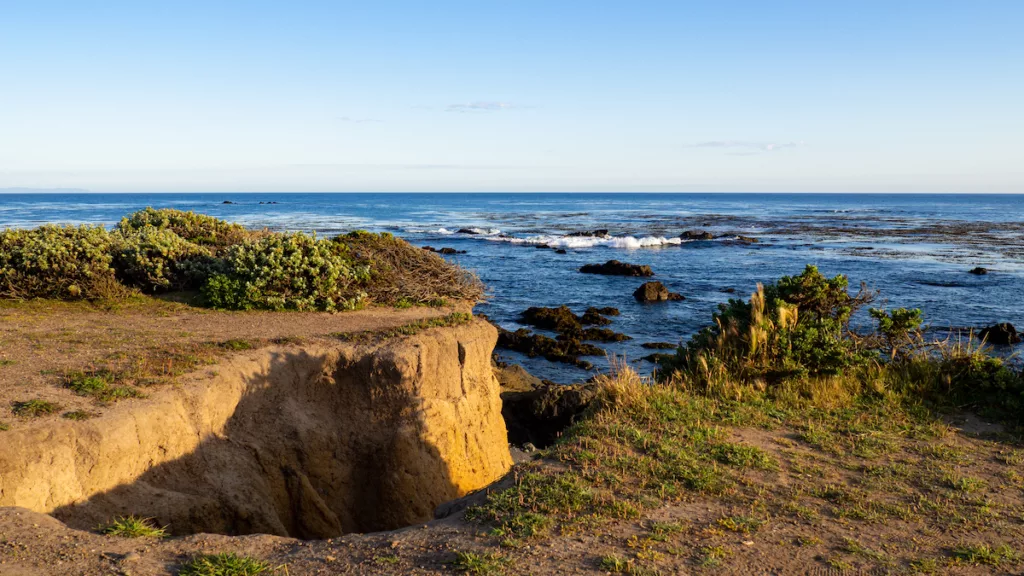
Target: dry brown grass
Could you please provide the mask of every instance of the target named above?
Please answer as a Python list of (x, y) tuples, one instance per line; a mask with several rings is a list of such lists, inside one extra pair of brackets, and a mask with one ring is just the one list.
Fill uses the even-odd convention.
[(413, 305), (436, 305), (457, 301), (476, 301), (484, 296), (484, 287), (475, 274), (447, 261), (438, 255), (414, 246), (389, 234), (376, 234), (359, 231), (337, 238), (348, 245), (355, 258), (371, 266), (371, 279), (364, 289), (373, 303), (403, 307)]

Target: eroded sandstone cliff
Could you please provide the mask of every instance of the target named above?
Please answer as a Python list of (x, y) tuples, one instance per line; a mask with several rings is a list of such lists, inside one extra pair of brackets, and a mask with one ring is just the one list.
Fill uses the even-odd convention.
[(0, 449), (0, 506), (17, 506), (51, 514), (74, 527), (91, 528), (120, 514), (150, 516), (173, 533), (215, 532), (229, 534), (264, 533), (321, 539), (346, 533), (389, 529), (428, 520), (437, 504), (465, 495), (501, 477), (511, 465), (497, 384), (489, 361), (496, 339), (495, 328), (477, 319), (466, 325), (430, 329), (414, 335), (366, 345), (323, 340), (308, 344), (270, 347), (237, 355), (190, 376), (176, 387), (153, 392), (148, 399), (117, 405), (93, 420), (50, 422), (7, 433)]

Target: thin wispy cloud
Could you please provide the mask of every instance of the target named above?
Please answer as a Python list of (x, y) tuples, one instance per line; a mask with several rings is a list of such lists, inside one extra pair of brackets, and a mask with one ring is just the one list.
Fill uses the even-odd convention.
[(769, 152), (800, 147), (804, 145), (804, 141), (774, 142), (742, 141), (740, 140), (721, 140), (717, 141), (706, 141), (687, 146), (689, 148), (722, 149), (734, 150), (730, 155), (750, 155), (762, 152)]
[(485, 101), (478, 101), (466, 104), (454, 104), (448, 105), (444, 110), (448, 112), (457, 112), (461, 113), (472, 112), (493, 112), (517, 109), (519, 107), (507, 102)]

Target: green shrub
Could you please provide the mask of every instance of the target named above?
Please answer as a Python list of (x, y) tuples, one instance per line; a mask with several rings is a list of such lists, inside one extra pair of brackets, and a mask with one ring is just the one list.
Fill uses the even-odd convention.
[(118, 286), (114, 274), (111, 250), (114, 238), (102, 226), (68, 226), (47, 225), (31, 230), (0, 230), (0, 298), (51, 298), (69, 300), (92, 298), (103, 298), (111, 296), (111, 287)]
[(53, 414), (60, 410), (60, 405), (51, 402), (39, 399), (32, 400), (12, 402), (12, 412), (16, 415), (22, 417), (33, 418)]
[(735, 299), (721, 305), (713, 316), (714, 324), (698, 333), (677, 356), (666, 361), (665, 365), (671, 369), (711, 371), (725, 371), (746, 380), (768, 379), (773, 381), (781, 378), (842, 373), (845, 369), (865, 364), (871, 357), (859, 349), (855, 340), (849, 338), (848, 323), (854, 311), (870, 300), (871, 295), (864, 290), (852, 297), (847, 291), (848, 282), (842, 274), (830, 279), (820, 274), (816, 267), (808, 265), (803, 273), (797, 276), (781, 278), (777, 283), (759, 287), (749, 302)]
[(203, 295), (209, 305), (226, 309), (317, 310), (330, 311), (355, 308), (365, 296), (359, 284), (370, 279), (368, 266), (355, 264), (349, 256), (346, 245), (301, 233), (272, 235), (232, 246), (225, 255), (225, 273), (212, 275), (203, 288)]
[(152, 519), (130, 515), (116, 518), (108, 524), (104, 525), (100, 527), (100, 532), (109, 536), (115, 536), (125, 538), (162, 538), (167, 536), (166, 528), (157, 526)]
[(244, 241), (252, 235), (244, 226), (206, 215), (166, 208), (158, 209), (148, 207), (122, 219), (116, 228), (120, 231), (125, 232), (137, 231), (148, 227), (169, 230), (186, 240), (199, 245), (211, 247), (219, 252), (230, 246)]
[(120, 232), (114, 253), (114, 264), (118, 275), (122, 280), (147, 292), (153, 292), (199, 288), (218, 266), (208, 249), (182, 238), (170, 229), (147, 226), (139, 229)]

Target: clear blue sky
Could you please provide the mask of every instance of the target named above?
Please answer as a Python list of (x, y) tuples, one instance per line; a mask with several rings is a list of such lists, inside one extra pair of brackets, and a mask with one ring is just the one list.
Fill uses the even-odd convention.
[(1024, 1), (679, 1), (349, 2), (93, 1), (0, 0), (0, 187), (73, 187), (101, 191), (593, 190), (768, 191), (909, 191), (1024, 192)]

